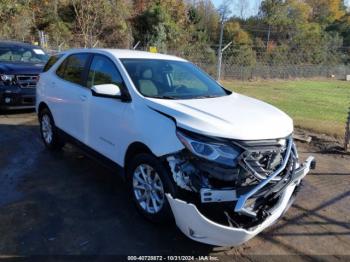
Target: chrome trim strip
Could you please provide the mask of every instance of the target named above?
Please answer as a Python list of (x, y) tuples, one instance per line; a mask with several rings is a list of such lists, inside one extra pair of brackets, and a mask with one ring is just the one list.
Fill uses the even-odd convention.
[(285, 156), (283, 162), (279, 168), (267, 178), (263, 180), (255, 187), (250, 191), (243, 195), (239, 197), (234, 210), (235, 212), (247, 215), (252, 217), (256, 217), (256, 213), (246, 208), (245, 207), (246, 202), (250, 197), (256, 193), (265, 186), (278, 175), (286, 168), (289, 159), (291, 154), (291, 150), (293, 145), (293, 141), (292, 137), (288, 137), (288, 145)]
[(17, 75), (15, 76), (16, 82), (21, 88), (35, 88), (39, 79), (39, 75), (29, 74), (31, 75)]

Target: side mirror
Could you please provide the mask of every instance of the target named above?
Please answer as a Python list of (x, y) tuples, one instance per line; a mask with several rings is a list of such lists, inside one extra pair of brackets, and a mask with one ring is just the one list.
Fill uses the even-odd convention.
[(102, 84), (100, 85), (96, 85), (91, 88), (92, 94), (95, 96), (99, 97), (116, 98), (121, 98), (121, 96), (122, 96), (120, 87), (114, 84)]

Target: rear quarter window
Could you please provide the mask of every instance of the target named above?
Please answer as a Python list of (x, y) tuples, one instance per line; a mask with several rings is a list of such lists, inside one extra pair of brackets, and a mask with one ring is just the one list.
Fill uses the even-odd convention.
[(59, 67), (56, 72), (57, 75), (63, 79), (70, 82), (84, 86), (83, 75), (85, 68), (87, 62), (89, 57), (89, 54), (85, 53), (80, 53), (78, 54), (73, 54), (66, 58)]
[(50, 57), (48, 61), (45, 65), (44, 70), (43, 68), (43, 72), (47, 72), (59, 59), (64, 55), (62, 54), (58, 54), (60, 55), (54, 55)]

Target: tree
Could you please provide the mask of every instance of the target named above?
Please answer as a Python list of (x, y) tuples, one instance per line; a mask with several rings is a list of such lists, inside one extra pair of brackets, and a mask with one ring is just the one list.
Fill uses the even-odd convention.
[(138, 15), (146, 11), (152, 4), (152, 0), (133, 0), (133, 4), (134, 14), (137, 15)]
[(162, 51), (171, 50), (176, 48), (181, 49), (186, 42), (186, 26), (188, 22), (186, 7), (183, 1), (168, 0), (164, 1), (157, 1), (141, 14), (133, 18), (134, 30), (134, 35), (135, 41), (140, 41), (143, 47), (156, 46)]
[(264, 20), (267, 24), (272, 26), (285, 25), (286, 21), (286, 9), (287, 5), (286, 5), (284, 0), (265, 0), (263, 1), (262, 1), (260, 9), (259, 14)]
[(236, 6), (239, 11), (240, 17), (241, 19), (245, 19), (246, 17), (246, 11), (249, 10), (250, 6), (250, 4), (249, 0), (235, 0), (236, 2)]
[(305, 2), (309, 4), (311, 6), (312, 10), (313, 21), (321, 24), (322, 25), (328, 25), (333, 22), (340, 19), (344, 16), (346, 12), (346, 8), (344, 4), (343, 0), (305, 0)]
[[(81, 36), (81, 42), (84, 47), (93, 47), (97, 44), (98, 38), (102, 33), (104, 24), (103, 25), (102, 17), (99, 13), (105, 13), (107, 7), (105, 1), (99, 2), (101, 1), (87, 0), (72, 0), (72, 4), (74, 9), (76, 21), (76, 32), (80, 39)], [(106, 22), (110, 22), (110, 20)]]
[(235, 64), (246, 66), (250, 66), (256, 64), (256, 56), (255, 52), (252, 47), (253, 42), (249, 34), (244, 30), (240, 26), (239, 22), (235, 21), (230, 21), (226, 23), (226, 24), (224, 33), (225, 37), (228, 41), (232, 41), (233, 44), (225, 51), (224, 58), (224, 63)]
[(198, 1), (194, 1), (196, 2), (190, 4), (196, 11), (201, 19), (197, 25), (197, 30), (202, 30), (206, 32), (208, 41), (211, 42), (216, 41), (218, 36), (219, 14), (212, 2), (209, 0), (200, 0)]
[(0, 32), (0, 38), (7, 39), (18, 39), (23, 41), (26, 40), (32, 40), (31, 38), (32, 20), (31, 13), (27, 2), (19, 3), (15, 1), (7, 0), (2, 0), (0, 3), (0, 25), (1, 23)]
[(220, 16), (220, 21), (223, 22), (227, 20), (231, 14), (232, 13), (231, 6), (233, 4), (233, 0), (223, 0), (222, 4), (219, 6), (218, 11), (218, 12)]
[[(126, 18), (129, 12), (126, 4), (125, 6), (125, 1), (116, 1), (102, 0), (98, 1), (92, 0), (72, 0), (72, 4), (75, 12), (75, 29), (78, 42), (85, 47), (93, 47), (105, 42), (112, 44), (112, 41), (104, 38), (114, 34), (114, 36), (119, 38), (114, 38), (114, 46), (119, 45), (128, 45), (131, 39), (130, 35), (127, 29)], [(119, 41), (123, 41), (123, 43), (119, 43)]]
[(329, 32), (338, 33), (343, 39), (343, 43), (346, 48), (350, 46), (350, 33), (349, 35), (350, 29), (350, 14), (347, 14), (340, 19), (334, 22), (326, 28), (326, 31)]

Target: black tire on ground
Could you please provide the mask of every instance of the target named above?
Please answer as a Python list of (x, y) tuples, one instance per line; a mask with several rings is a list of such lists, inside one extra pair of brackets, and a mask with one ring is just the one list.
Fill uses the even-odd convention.
[(161, 208), (158, 212), (154, 213), (147, 212), (141, 205), (137, 199), (134, 191), (133, 178), (135, 170), (141, 165), (144, 164), (149, 165), (158, 175), (163, 185), (164, 191), (166, 193), (170, 193), (174, 197), (176, 196), (177, 190), (176, 186), (172, 179), (172, 176), (169, 169), (163, 163), (150, 153), (142, 153), (133, 157), (128, 163), (126, 172), (127, 174), (127, 180), (129, 192), (134, 203), (139, 213), (143, 216), (148, 220), (154, 223), (162, 224), (172, 222), (174, 221), (173, 215), (169, 204), (165, 195), (164, 196), (164, 202)]
[[(54, 122), (54, 120), (50, 111), (48, 108), (43, 108), (39, 113), (40, 133), (43, 141), (45, 145), (49, 150), (54, 151), (56, 151), (61, 150), (65, 143), (64, 140), (60, 136)], [(45, 139), (44, 130), (44, 124), (43, 119), (44, 119), (48, 120), (51, 127), (52, 135), (51, 139)]]

